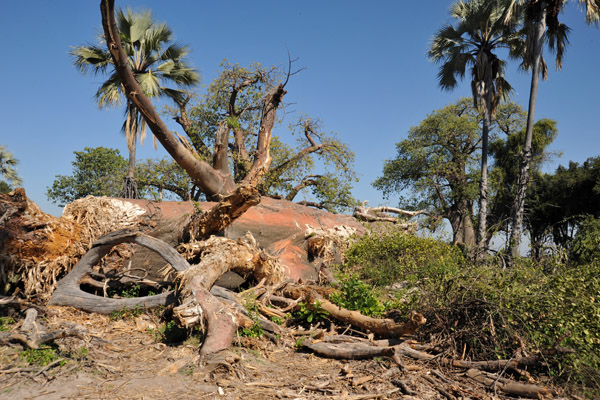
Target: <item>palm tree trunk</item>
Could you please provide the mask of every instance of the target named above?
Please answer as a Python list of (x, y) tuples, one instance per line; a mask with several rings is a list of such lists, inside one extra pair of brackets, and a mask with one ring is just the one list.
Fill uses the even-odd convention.
[(514, 201), (511, 213), (511, 219), (512, 227), (508, 247), (508, 267), (512, 266), (514, 260), (519, 254), (519, 249), (521, 240), (525, 198), (529, 179), (529, 172), (532, 154), (531, 150), (533, 129), (535, 118), (535, 111), (541, 66), (543, 46), (544, 42), (543, 37), (546, 29), (545, 12), (547, 5), (545, 1), (542, 1), (536, 25), (531, 86), (530, 92), (525, 142), (521, 158), (519, 169), (519, 174), (517, 184), (517, 192)]
[(487, 223), (488, 185), (487, 173), (488, 167), (488, 143), (490, 122), (491, 120), (490, 113), (491, 101), (486, 101), (486, 106), (485, 115), (483, 120), (482, 137), (481, 173), (479, 207), (479, 223), (477, 233), (477, 249), (474, 257), (477, 259), (482, 256), (485, 248), (486, 240)]
[(128, 172), (125, 178), (124, 177), (123, 185), (121, 190), (120, 197), (124, 198), (135, 199), (139, 198), (137, 183), (135, 177), (136, 148), (137, 140), (137, 128), (133, 128), (132, 131), (127, 134), (128, 135), (127, 139), (129, 156), (129, 165)]

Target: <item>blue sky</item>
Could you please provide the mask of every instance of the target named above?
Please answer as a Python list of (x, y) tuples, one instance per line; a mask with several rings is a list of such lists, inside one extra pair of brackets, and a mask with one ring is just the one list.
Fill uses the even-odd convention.
[[(166, 22), (174, 31), (178, 41), (191, 46), (190, 62), (200, 71), (204, 85), (210, 83), (223, 59), (243, 65), (256, 61), (264, 65), (283, 65), (287, 60), (287, 48), (305, 70), (291, 79), (285, 101), (294, 103), (294, 111), (323, 119), (325, 130), (337, 132), (356, 154), (356, 170), (361, 178), (354, 191), (356, 197), (373, 205), (397, 205), (397, 198), (386, 199), (370, 185), (381, 173), (384, 160), (395, 157), (395, 143), (406, 137), (408, 129), (423, 120), (428, 114), (470, 93), (467, 81), (450, 93), (438, 89), (436, 78), (437, 67), (427, 60), (426, 54), (432, 35), (447, 21), (451, 1), (310, 1), (265, 0), (249, 1), (116, 1), (117, 7), (131, 6), (135, 10), (152, 9), (155, 20)], [(72, 46), (94, 42), (101, 27), (99, 1), (33, 0), (6, 2), (0, 15), (0, 34), (3, 39), (3, 60), (0, 64), (0, 145), (6, 145), (20, 162), (18, 169), (28, 196), (47, 212), (60, 216), (61, 210), (47, 200), (45, 193), (57, 174), (68, 175), (72, 172), (73, 151), (100, 146), (118, 148), (123, 155), (127, 154), (125, 140), (121, 133), (122, 109), (99, 110), (93, 97), (103, 77), (82, 76), (73, 67), (68, 52)], [(539, 92), (536, 118), (551, 118), (558, 121), (559, 135), (551, 149), (564, 154), (545, 167), (545, 171), (553, 171), (557, 165), (600, 155), (600, 79), (597, 72), (600, 65), (600, 30), (585, 25), (583, 12), (570, 4), (561, 19), (573, 29), (562, 72), (551, 68), (549, 80), (542, 83)], [(512, 65), (506, 75), (516, 90), (512, 101), (527, 105), (530, 77)], [(167, 154), (161, 149), (154, 151), (150, 140), (139, 149), (138, 158), (161, 157)]]

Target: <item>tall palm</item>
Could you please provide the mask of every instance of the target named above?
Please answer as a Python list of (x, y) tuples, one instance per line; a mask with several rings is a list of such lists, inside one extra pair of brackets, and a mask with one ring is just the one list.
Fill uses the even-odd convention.
[(450, 90), (456, 87), (459, 79), (464, 78), (468, 68), (470, 68), (471, 85), (475, 105), (482, 111), (482, 147), (479, 216), (476, 257), (482, 253), (486, 238), (487, 196), (488, 189), (487, 176), (488, 139), (492, 118), (499, 101), (505, 100), (512, 89), (510, 85), (504, 78), (505, 62), (495, 54), (501, 48), (508, 49), (511, 56), (515, 56), (518, 49), (523, 48), (523, 40), (517, 31), (517, 24), (512, 20), (505, 22), (508, 1), (471, 0), (466, 1), (460, 0), (452, 5), (450, 12), (457, 25), (447, 25), (440, 29), (434, 37), (428, 54), (431, 60), (441, 65), (438, 75), (439, 83), (442, 89)]
[[(186, 47), (172, 42), (173, 33), (165, 23), (159, 24), (152, 20), (150, 11), (134, 13), (128, 8), (124, 13), (122, 9), (117, 12), (117, 24), (123, 49), (128, 58), (129, 66), (147, 97), (167, 96), (176, 101), (181, 101), (184, 96), (181, 90), (168, 88), (163, 85), (173, 83), (181, 89), (199, 83), (199, 74), (188, 65), (185, 59), (190, 50)], [(72, 49), (71, 53), (75, 67), (83, 73), (111, 74), (94, 95), (101, 108), (119, 106), (126, 100), (125, 119), (122, 129), (126, 137), (129, 153), (129, 167), (121, 195), (130, 198), (138, 197), (135, 179), (135, 163), (137, 139), (144, 140), (146, 132), (146, 124), (140, 113), (131, 101), (127, 100), (121, 80), (114, 67), (112, 57), (105, 45), (104, 38), (100, 36), (99, 45), (78, 46)]]
[[(524, 14), (524, 25), (523, 29), (527, 38), (527, 44), (524, 52), (521, 67), (532, 71), (525, 141), (521, 157), (517, 187), (517, 191), (511, 211), (511, 232), (508, 247), (509, 265), (512, 265), (514, 259), (517, 255), (521, 240), (524, 206), (529, 177), (529, 172), (532, 155), (532, 141), (535, 111), (540, 74), (545, 80), (547, 76), (547, 67), (542, 54), (544, 43), (548, 44), (549, 49), (555, 52), (557, 69), (561, 68), (565, 49), (568, 44), (568, 36), (569, 28), (558, 20), (558, 15), (563, 9), (566, 0), (512, 0), (505, 21), (514, 20)], [(578, 4), (584, 6), (586, 11), (586, 23), (597, 25), (600, 18), (600, 0), (576, 0)]]
[[(17, 163), (18, 165), (18, 160), (14, 158), (13, 154), (7, 150), (5, 145), (0, 145), (0, 188), (6, 188), (6, 190), (10, 190), (10, 186), (19, 185), (23, 182), (18, 175), (16, 169)], [(10, 181), (11, 185), (8, 185)]]

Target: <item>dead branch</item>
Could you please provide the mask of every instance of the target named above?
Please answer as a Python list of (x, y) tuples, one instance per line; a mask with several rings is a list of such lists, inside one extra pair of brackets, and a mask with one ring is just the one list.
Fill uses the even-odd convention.
[[(423, 214), (426, 210), (412, 211), (389, 207), (378, 207), (372, 208), (366, 206), (367, 201), (363, 201), (361, 206), (357, 207), (354, 211), (353, 216), (358, 219), (368, 222), (375, 222), (382, 221), (384, 222), (401, 223), (398, 217), (391, 216), (390, 213), (410, 218)], [(405, 223), (399, 224), (403, 227), (410, 228), (414, 224)]]
[(537, 398), (552, 397), (557, 394), (546, 387), (532, 384), (527, 384), (514, 382), (504, 378), (498, 378), (497, 376), (486, 373), (477, 369), (469, 369), (466, 373), (467, 376), (490, 387), (494, 386), (501, 391), (509, 395), (530, 398)]
[(26, 317), (18, 332), (0, 332), (0, 344), (20, 343), (32, 349), (38, 349), (41, 345), (55, 340), (60, 338), (71, 337), (76, 337), (83, 340), (86, 340), (86, 331), (81, 327), (75, 326), (48, 332), (35, 321), (38, 315), (36, 308), (31, 308), (26, 311)]
[(375, 346), (371, 346), (363, 343), (344, 343), (344, 344), (320, 342), (316, 342), (314, 343), (303, 343), (302, 346), (307, 348), (322, 356), (330, 358), (351, 360), (356, 359), (367, 359), (379, 356), (393, 357), (395, 354), (394, 349), (390, 347), (384, 348)]
[(240, 185), (232, 194), (225, 197), (217, 204), (206, 212), (198, 211), (192, 215), (189, 221), (183, 229), (182, 236), (182, 241), (187, 242), (191, 240), (200, 240), (208, 238), (212, 234), (216, 234), (224, 229), (251, 207), (260, 202), (260, 195), (255, 186)]
[(335, 319), (344, 323), (348, 323), (357, 328), (368, 331), (380, 336), (387, 337), (397, 337), (413, 333), (427, 321), (421, 314), (413, 311), (409, 314), (409, 320), (405, 323), (397, 323), (390, 319), (379, 319), (366, 316), (357, 311), (353, 311), (342, 308), (332, 303), (314, 290), (306, 287), (288, 285), (284, 291), (286, 296), (294, 298), (305, 296), (306, 300), (307, 306), (315, 309), (319, 308), (325, 311)]

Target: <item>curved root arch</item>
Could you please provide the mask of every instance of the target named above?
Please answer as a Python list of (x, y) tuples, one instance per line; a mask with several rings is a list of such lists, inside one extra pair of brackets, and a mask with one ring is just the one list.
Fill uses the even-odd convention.
[(137, 298), (115, 299), (98, 296), (83, 291), (80, 287), (81, 280), (92, 271), (92, 267), (115, 246), (122, 243), (134, 243), (145, 247), (156, 252), (178, 272), (186, 270), (189, 266), (188, 262), (174, 249), (162, 241), (139, 232), (134, 232), (127, 230), (121, 230), (106, 235), (100, 238), (93, 244), (91, 249), (84, 255), (71, 272), (58, 282), (57, 287), (49, 301), (50, 305), (70, 306), (90, 312), (106, 314), (126, 308), (143, 307), (153, 307), (173, 303), (175, 299), (173, 292), (169, 292), (157, 295)]

